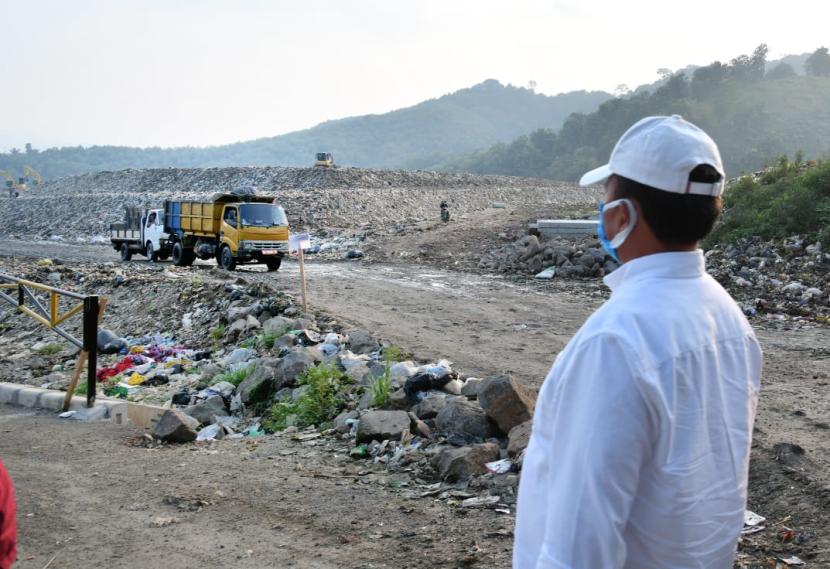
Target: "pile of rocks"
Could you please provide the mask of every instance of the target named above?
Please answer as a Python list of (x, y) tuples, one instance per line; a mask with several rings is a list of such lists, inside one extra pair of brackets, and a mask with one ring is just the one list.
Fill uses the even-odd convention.
[[(215, 269), (195, 277), (182, 271), (144, 266), (79, 265), (71, 268), (48, 262), (24, 261), (19, 273), (36, 281), (55, 282), (78, 292), (99, 292), (110, 297), (104, 323), (122, 335), (118, 342), (108, 341), (119, 353), (99, 355), (99, 395), (161, 405), (167, 409), (153, 431), (154, 444), (267, 436), (272, 407), (300, 400), (310, 388), (303, 381), (304, 374), (321, 366), (332, 366), (347, 378), (336, 395), (339, 410), (308, 430), (298, 432), (298, 418), (289, 416), (284, 432), (301, 437), (324, 437), (348, 446), (353, 457), (395, 472), (410, 469), (422, 478), (465, 487), (477, 480), (484, 497), (457, 486), (443, 497), (451, 501), (462, 497), (466, 507), (504, 507), (515, 499), (516, 476), (529, 435), (535, 394), (507, 375), (482, 379), (463, 376), (446, 361), (414, 361), (406, 356), (395, 362), (383, 341), (362, 330), (345, 330), (329, 316), (302, 311), (291, 296), (239, 277), (231, 282), (227, 273)], [(0, 305), (5, 329), (0, 344), (0, 377), (54, 389), (66, 389), (76, 355), (65, 347), (55, 353), (42, 349), (51, 345), (49, 332)], [(150, 291), (158, 307), (146, 320), (134, 300)], [(379, 405), (373, 387), (381, 378), (388, 381), (387, 395)], [(154, 333), (146, 333), (146, 327), (155, 325)], [(488, 494), (497, 487), (498, 497)]]
[(38, 192), (28, 192), (15, 200), (7, 200), (0, 212), (0, 238), (49, 239), (56, 235), (65, 241), (108, 242), (108, 226), (123, 219), (124, 206), (161, 207), (165, 199), (209, 199), (214, 193), (231, 191), (240, 187), (255, 186), (262, 194), (277, 196), (287, 212), (292, 227), (311, 229), (376, 230), (402, 224), (407, 225), (437, 217), (440, 202), (446, 200), (455, 217), (485, 209), (496, 203), (557, 209), (593, 206), (597, 198), (596, 192), (580, 189), (571, 184), (535, 179), (414, 171), (370, 170), (352, 168), (336, 169), (249, 167), (230, 168), (125, 170), (66, 177), (46, 182)]
[(535, 235), (526, 235), (512, 243), (495, 249), (486, 254), (479, 263), (479, 269), (507, 273), (534, 275), (551, 268), (540, 278), (600, 277), (615, 270), (619, 265), (605, 253), (596, 239), (569, 240), (563, 239), (553, 239), (542, 241)]
[(791, 317), (818, 318), (830, 324), (830, 253), (825, 251), (819, 243), (810, 243), (800, 236), (793, 236), (782, 241), (765, 241), (759, 238), (742, 239), (732, 245), (714, 247), (706, 253), (708, 272), (722, 284), (739, 303), (748, 316), (770, 317), (776, 319)]

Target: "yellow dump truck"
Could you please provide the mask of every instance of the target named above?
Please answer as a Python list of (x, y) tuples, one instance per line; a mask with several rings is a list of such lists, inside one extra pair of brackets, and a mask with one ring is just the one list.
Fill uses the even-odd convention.
[(276, 203), (276, 198), (255, 195), (217, 194), (208, 202), (196, 201), (169, 200), (164, 202), (164, 229), (167, 234), (173, 262), (178, 266), (187, 266), (192, 264), (196, 257), (203, 259), (215, 258), (219, 266), (231, 271), (240, 263), (261, 263), (266, 265), (269, 271), (279, 270), (282, 259), (288, 252), (289, 227), (284, 209)]

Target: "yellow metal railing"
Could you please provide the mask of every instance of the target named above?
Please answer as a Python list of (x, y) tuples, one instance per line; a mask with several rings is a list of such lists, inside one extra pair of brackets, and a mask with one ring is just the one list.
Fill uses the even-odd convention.
[[(98, 326), (107, 302), (106, 298), (99, 299), (99, 295), (83, 295), (35, 282), (10, 276), (0, 273), (0, 301), (4, 301), (16, 307), (18, 311), (58, 334), (81, 350), (78, 359), (65, 402), (65, 408), (68, 406), (84, 365), (88, 362), (87, 391), (87, 405), (91, 407), (95, 401), (97, 361), (97, 338)], [(80, 341), (59, 326), (78, 313), (83, 313), (83, 337)], [(61, 314), (59, 305), (61, 295), (82, 302)], [(44, 292), (48, 294), (48, 309), (36, 295), (34, 291)], [(16, 299), (4, 290), (17, 290)]]

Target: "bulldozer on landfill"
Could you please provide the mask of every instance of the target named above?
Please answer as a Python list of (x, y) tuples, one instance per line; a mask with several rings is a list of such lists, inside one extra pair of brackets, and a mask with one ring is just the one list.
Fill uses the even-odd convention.
[(314, 164), (314, 168), (330, 168), (334, 167), (334, 161), (332, 153), (316, 153), (316, 160)]

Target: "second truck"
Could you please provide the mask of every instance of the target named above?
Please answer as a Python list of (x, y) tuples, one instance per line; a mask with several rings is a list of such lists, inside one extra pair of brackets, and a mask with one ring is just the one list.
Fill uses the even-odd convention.
[[(110, 238), (114, 246), (122, 252), (122, 259), (126, 259), (123, 251), (133, 249), (137, 252), (155, 254), (162, 259), (169, 255), (176, 266), (190, 266), (197, 257), (204, 260), (215, 259), (220, 267), (232, 271), (240, 263), (261, 263), (267, 266), (268, 271), (275, 271), (279, 269), (284, 256), (288, 254), (289, 227), (284, 209), (276, 203), (274, 198), (247, 194), (217, 194), (209, 201), (169, 200), (164, 202), (164, 210), (149, 210), (163, 216), (163, 231), (156, 242), (151, 244), (152, 250), (144, 242), (125, 242), (123, 235), (114, 230)], [(144, 220), (152, 214), (148, 211)]]

